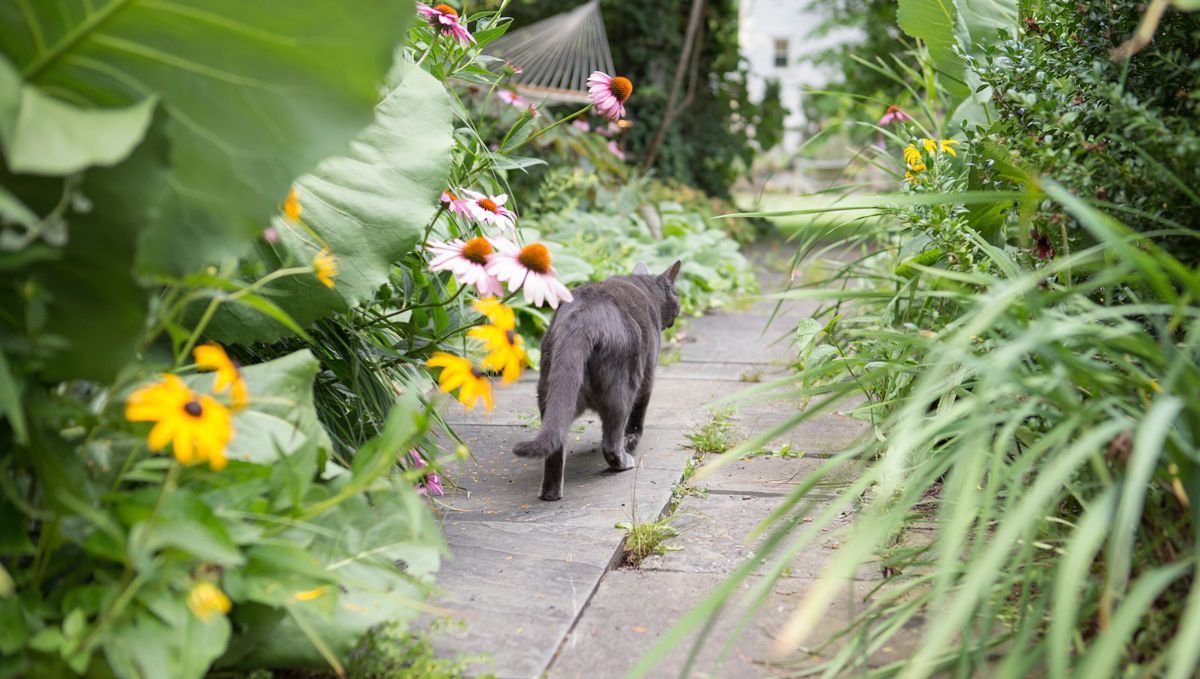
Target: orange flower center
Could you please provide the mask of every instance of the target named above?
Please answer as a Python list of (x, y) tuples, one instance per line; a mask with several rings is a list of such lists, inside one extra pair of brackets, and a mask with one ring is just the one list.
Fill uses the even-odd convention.
[(462, 253), (463, 257), (477, 264), (484, 265), (487, 261), (487, 256), (493, 253), (494, 251), (490, 243), (483, 237), (472, 239), (465, 244)]
[(202, 405), (198, 402), (193, 400), (185, 404), (183, 408), (188, 415), (198, 418), (202, 416), (203, 412)]
[(458, 16), (457, 11), (452, 7), (446, 4), (437, 4), (433, 9), (442, 13), (456, 17)]
[(518, 261), (527, 269), (541, 274), (545, 274), (549, 272), (551, 264), (551, 259), (548, 251), (546, 247), (538, 242), (524, 247), (518, 257)]
[(449, 197), (451, 201), (458, 201), (459, 199), (456, 195), (451, 192), (447, 190), (447, 191), (443, 192)]
[(623, 77), (618, 76), (611, 79), (609, 87), (612, 94), (622, 103), (629, 98), (632, 92), (632, 85), (631, 81)]
[(899, 112), (901, 111), (900, 107), (896, 105), (890, 105), (885, 112), (889, 114)]
[(478, 205), (483, 208), (493, 213), (497, 213), (499, 209), (498, 205), (493, 201), (489, 198), (485, 198), (478, 200)]

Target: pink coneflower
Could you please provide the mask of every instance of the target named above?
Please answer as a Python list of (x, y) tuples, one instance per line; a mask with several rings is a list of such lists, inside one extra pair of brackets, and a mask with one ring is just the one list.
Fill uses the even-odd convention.
[(489, 197), (481, 193), (469, 190), (464, 190), (464, 194), (471, 198), (469, 202), (472, 217), (477, 221), (498, 227), (502, 230), (511, 230), (515, 232), (517, 215), (512, 211), (503, 207), (508, 198), (507, 193)]
[(901, 110), (899, 106), (892, 105), (887, 108), (885, 115), (879, 121), (879, 126), (885, 126), (890, 124), (894, 121), (913, 121), (912, 117)]
[(504, 65), (502, 67), (502, 74), (507, 77), (511, 77), (521, 73), (524, 71), (510, 60), (506, 60)]
[(501, 100), (510, 105), (518, 107), (524, 107), (530, 105), (528, 101), (515, 92), (510, 90), (499, 90), (497, 93), (497, 97)]
[(585, 133), (591, 132), (591, 127), (586, 121), (577, 119), (572, 121), (571, 125)]
[(626, 160), (625, 154), (620, 148), (616, 140), (613, 140), (608, 143), (608, 149), (622, 161)]
[(632, 93), (632, 83), (624, 77), (611, 77), (599, 71), (595, 71), (588, 77), (589, 95), (597, 112), (611, 120), (615, 120), (625, 115), (623, 104)]
[(425, 248), (436, 255), (429, 265), (431, 271), (451, 271), (461, 285), (474, 285), (480, 297), (499, 296), (503, 294), (503, 287), (499, 280), (486, 271), (486, 266), (495, 249), (488, 239), (480, 237), (465, 241), (458, 239), (446, 243), (430, 242)]
[(611, 136), (612, 132), (606, 127), (597, 126), (594, 131), (597, 134), (607, 137)]
[(264, 240), (268, 243), (273, 243), (279, 241), (279, 234), (274, 226), (268, 226), (263, 233)]
[[(429, 492), (440, 496), (445, 494), (440, 478), (436, 472), (430, 471), (426, 476), (424, 480), (424, 484), (417, 488), (417, 493), (423, 495)], [(428, 467), (428, 463), (422, 458), (417, 450), (413, 449), (409, 453), (417, 468), (424, 468)]]
[(1045, 260), (1047, 257), (1052, 258), (1056, 256), (1055, 251), (1047, 235), (1041, 233), (1036, 229), (1032, 229), (1030, 235), (1034, 242), (1033, 248), (1036, 252), (1039, 260)]
[(523, 288), (525, 301), (540, 308), (545, 303), (556, 309), (560, 301), (573, 302), (573, 296), (557, 277), (557, 273), (551, 265), (551, 259), (547, 248), (538, 242), (522, 247), (504, 239), (493, 239), (497, 252), (488, 258), (487, 271), (501, 281), (507, 282), (510, 293)]
[(431, 7), (423, 3), (417, 2), (417, 11), (428, 20), (430, 27), (438, 30), (443, 34), (451, 35), (457, 41), (466, 44), (476, 42), (466, 28), (459, 23), (459, 17), (457, 11), (449, 5), (441, 4)]
[(531, 104), (528, 107), (528, 111), (531, 117), (536, 119), (542, 117), (542, 115), (535, 105)]
[(462, 199), (450, 191), (443, 191), (441, 198), (441, 202), (446, 203), (449, 211), (453, 214), (458, 214), (471, 218), (470, 201)]

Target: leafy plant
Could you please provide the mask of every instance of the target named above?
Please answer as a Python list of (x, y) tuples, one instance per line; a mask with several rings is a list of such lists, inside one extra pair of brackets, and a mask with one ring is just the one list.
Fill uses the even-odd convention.
[(728, 421), (734, 413), (732, 406), (711, 410), (709, 419), (697, 427), (695, 431), (685, 434), (685, 438), (691, 442), (691, 447), (701, 456), (711, 453), (722, 454), (734, 447), (742, 437), (736, 426)]
[[(347, 668), (349, 676), (359, 679), (460, 679), (466, 676), (471, 666), (484, 662), (486, 658), (479, 656), (465, 656), (452, 660), (436, 657), (428, 637), (444, 632), (448, 624), (445, 619), (439, 618), (432, 623), (424, 636), (416, 636), (406, 631), (404, 627), (396, 623), (385, 624), (371, 629), (352, 654)], [(471, 676), (481, 679), (495, 679), (496, 674), (477, 674), (472, 672)]]

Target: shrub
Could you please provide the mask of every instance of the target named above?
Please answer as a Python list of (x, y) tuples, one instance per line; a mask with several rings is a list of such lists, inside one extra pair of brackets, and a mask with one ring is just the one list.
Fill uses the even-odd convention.
[[(1156, 237), (1188, 264), (1200, 260), (1200, 200), (1194, 188), (1200, 184), (1200, 131), (1194, 123), (1200, 116), (1200, 19), (1194, 14), (1168, 10), (1151, 44), (1127, 61), (1113, 59), (1111, 51), (1134, 34), (1141, 18), (1137, 1), (1123, 0), (1116, 2), (1048, 2), (1029, 7), (1017, 38), (1002, 42), (980, 59), (978, 70), (984, 82), (992, 86), (1001, 121), (991, 132), (1013, 151), (1015, 162), (1037, 172), (1047, 173), (1079, 196), (1094, 200), (1107, 212), (1140, 232), (1160, 232), (1182, 226), (1191, 233), (1159, 233)], [(1059, 250), (1085, 248), (1093, 241), (1074, 216), (1047, 204), (1033, 220), (1033, 228), (1050, 237)]]

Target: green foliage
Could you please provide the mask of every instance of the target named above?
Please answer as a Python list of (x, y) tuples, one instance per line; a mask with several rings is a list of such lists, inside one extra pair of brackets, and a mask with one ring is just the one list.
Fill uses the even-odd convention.
[[(637, 667), (641, 677), (668, 647), (712, 617), (767, 559), (767, 576), (750, 594), (760, 605), (799, 549), (862, 496), (866, 501), (823, 580), (806, 596), (782, 637), (791, 646), (804, 643), (797, 630), (812, 629), (862, 563), (877, 562), (885, 579), (829, 644), (805, 648), (824, 661), (813, 671), (848, 677), (868, 670), (865, 649), (889, 645), (898, 631), (924, 618), (921, 640), (911, 657), (871, 671), (876, 676), (1195, 676), (1200, 658), (1192, 643), (1200, 622), (1196, 568), (1198, 467), (1195, 389), (1200, 385), (1196, 335), (1200, 331), (1199, 282), (1179, 226), (1193, 217), (1185, 196), (1153, 215), (1127, 194), (1109, 201), (1087, 194), (1082, 166), (1094, 162), (1096, 138), (1076, 136), (1080, 120), (1122, 119), (1119, 111), (1073, 103), (1074, 118), (1061, 117), (1026, 143), (1010, 119), (930, 131), (915, 121), (887, 139), (918, 154), (887, 166), (901, 183), (902, 191), (833, 209), (873, 205), (885, 219), (840, 246), (843, 262), (830, 278), (788, 293), (791, 298), (828, 300), (819, 313), (797, 326), (797, 371), (780, 397), (814, 404), (714, 461), (709, 472), (755, 450), (803, 421), (852, 403), (851, 414), (872, 423), (875, 436), (832, 459), (803, 482), (757, 530), (766, 540), (748, 564), (706, 598)], [(1020, 82), (1031, 88), (1018, 115), (1062, 109), (1078, 92), (1044, 66), (1070, 50), (1068, 33), (992, 48), (982, 72), (996, 84)], [(1126, 87), (1134, 70), (1099, 59), (1128, 35), (1115, 30), (1085, 59), (1063, 59), (1075, 75), (1124, 94), (1123, 106), (1140, 106)], [(823, 506), (815, 491), (843, 464), (857, 457), (866, 465), (844, 494)], [(1160, 164), (1158, 174), (1142, 173), (1139, 192), (1164, 196), (1188, 178)], [(933, 80), (924, 80), (931, 121), (964, 107)], [(1070, 238), (1021, 248), (1026, 234), (1049, 226)], [(1092, 10), (1079, 4), (1054, 16), (1082, 21)], [(1052, 33), (1035, 13), (1023, 25), (1037, 36)], [(911, 539), (915, 524), (935, 528), (931, 543)], [(1161, 130), (1136, 142), (1147, 147), (1176, 138)], [(1012, 117), (1011, 90), (996, 90), (1000, 108)], [(952, 156), (939, 143), (950, 136), (962, 141)], [(1067, 184), (1036, 176), (1038, 169), (1061, 173)], [(965, 78), (976, 77), (977, 57), (968, 57)], [(1112, 217), (1126, 214), (1132, 226), (1157, 223), (1141, 232)], [(804, 243), (800, 255), (820, 251), (815, 243)], [(707, 642), (702, 632), (691, 652)]]
[[(371, 629), (358, 647), (351, 655), (351, 660), (347, 667), (348, 675), (357, 679), (460, 679), (466, 676), (472, 665), (481, 663), (485, 658), (477, 656), (467, 656), (452, 660), (436, 657), (427, 637), (413, 635), (405, 631), (404, 627), (394, 622)], [(430, 635), (442, 633), (447, 624), (444, 619), (437, 619), (426, 632)], [(480, 679), (495, 679), (495, 675), (471, 672), (470, 676)]]
[(744, 438), (735, 425), (729, 422), (735, 411), (730, 407), (713, 409), (708, 420), (698, 426), (695, 431), (684, 435), (691, 442), (690, 446), (698, 455), (702, 456), (710, 453), (723, 454), (735, 446)]
[[(0, 134), (4, 134), (5, 164), (1, 182), (15, 195), (7, 202), (23, 227), (5, 228), (3, 327), (6, 350), (34, 362), (51, 380), (79, 377), (111, 380), (116, 368), (132, 358), (150, 294), (134, 271), (178, 276), (240, 254), (268, 221), (293, 178), (344, 146), (370, 118), (377, 95), (375, 87), (392, 61), (392, 50), (412, 11), (404, 2), (377, 4), (346, 21), (340, 9), (319, 3), (289, 9), (286, 16), (258, 4), (232, 3), (198, 12), (171, 10), (116, 2), (34, 6), (0, 20), (0, 41), (6, 60), (0, 76)], [(240, 27), (239, 40), (226, 41), (228, 24)], [(327, 36), (318, 46), (296, 38), (315, 34)], [(104, 167), (79, 176), (72, 175), (92, 163)], [(154, 28), (170, 18), (172, 30)]]
[[(0, 46), (24, 80), (47, 94), (86, 108), (128, 107), (152, 97), (160, 98), (165, 140), (159, 152), (171, 157), (169, 182), (137, 235), (136, 258), (140, 271), (182, 274), (238, 254), (262, 229), (295, 176), (313, 167), (319, 159), (340, 151), (368, 121), (377, 96), (375, 87), (391, 64), (396, 38), (413, 17), (411, 3), (373, 3), (348, 20), (340, 8), (315, 1), (283, 11), (256, 3), (226, 3), (195, 10), (110, 1), (101, 3), (75, 2), (25, 5), (26, 12), (10, 12), (0, 24)], [(103, 131), (83, 128), (70, 135), (71, 145)], [(62, 118), (60, 124), (88, 124), (83, 119)], [(325, 37), (319, 43), (302, 39), (315, 33)], [(229, 27), (237, 27), (237, 39), (229, 40)], [(23, 141), (5, 148), (22, 148)]]
[[(1140, 19), (1137, 2), (1114, 3), (1044, 3), (1028, 9), (1019, 38), (1000, 44), (978, 63), (982, 79), (993, 88), (1002, 121), (991, 133), (1000, 139), (1020, 164), (1051, 175), (1078, 195), (1101, 202), (1105, 211), (1141, 232), (1161, 232), (1157, 238), (1191, 265), (1200, 258), (1195, 232), (1200, 229), (1200, 201), (1194, 189), (1200, 181), (1200, 135), (1194, 123), (1200, 113), (1200, 60), (1200, 20), (1194, 13), (1170, 12), (1161, 23), (1151, 45), (1126, 61), (1113, 61), (1109, 52), (1133, 34)], [(1046, 204), (1033, 218), (1033, 228), (1049, 237), (1059, 252), (1089, 247), (1093, 241), (1085, 228), (1070, 214)], [(1189, 231), (1168, 233), (1176, 224)]]
[(666, 541), (678, 535), (678, 531), (669, 525), (673, 517), (668, 516), (658, 521), (647, 523), (640, 523), (636, 519), (631, 523), (618, 522), (614, 527), (626, 530), (626, 538), (623, 546), (624, 554), (623, 564), (632, 567), (637, 567), (648, 557), (654, 554), (663, 554), (671, 549), (666, 545)]

